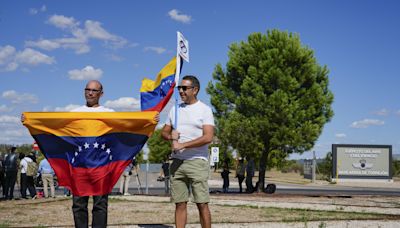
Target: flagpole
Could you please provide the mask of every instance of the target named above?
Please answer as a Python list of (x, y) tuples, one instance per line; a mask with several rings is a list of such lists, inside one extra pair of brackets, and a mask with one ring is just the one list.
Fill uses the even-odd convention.
[[(179, 91), (177, 90), (174, 91), (175, 105), (175, 111), (174, 116), (175, 120), (174, 122), (173, 129), (177, 130), (178, 124), (178, 109), (179, 103), (178, 105), (179, 99)], [(175, 88), (177, 88), (179, 81), (181, 66), (181, 57), (180, 57), (178, 52), (177, 51), (176, 67)]]

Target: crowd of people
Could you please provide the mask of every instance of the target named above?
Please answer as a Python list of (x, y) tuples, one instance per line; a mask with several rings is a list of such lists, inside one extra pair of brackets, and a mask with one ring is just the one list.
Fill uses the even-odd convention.
[[(239, 191), (241, 194), (243, 191), (243, 182), (245, 179), (246, 188), (245, 192), (248, 193), (252, 193), (256, 190), (256, 186), (253, 185), (253, 178), (255, 174), (255, 164), (253, 159), (248, 159), (246, 163), (245, 163), (243, 158), (239, 157), (237, 161), (235, 166), (236, 168), (235, 173), (236, 173), (235, 177), (238, 179)], [(229, 187), (230, 183), (229, 179), (229, 175), (231, 172), (229, 170), (229, 160), (225, 160), (223, 163), (222, 171), (221, 172), (221, 176), (223, 180), (222, 192), (224, 193), (228, 193), (229, 191)]]
[[(47, 160), (43, 159), (38, 166), (37, 156), (33, 152), (27, 155), (23, 153), (17, 153), (16, 147), (11, 147), (9, 152), (1, 157), (0, 166), (0, 185), (2, 188), (2, 200), (11, 200), (17, 198), (14, 195), (14, 189), (16, 185), (19, 186), (19, 192), (22, 199), (34, 199), (38, 198), (38, 195), (42, 195), (42, 192), (38, 192), (36, 188), (39, 182), (43, 184), (43, 190), (44, 194), (43, 197), (55, 197), (55, 190), (54, 181), (55, 175), (53, 170)], [(50, 196), (48, 192), (48, 187), (50, 187)], [(27, 190), (30, 193), (28, 198)]]

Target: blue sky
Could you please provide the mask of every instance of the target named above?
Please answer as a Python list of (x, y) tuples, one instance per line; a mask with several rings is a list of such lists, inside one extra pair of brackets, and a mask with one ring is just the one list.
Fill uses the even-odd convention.
[[(335, 96), (333, 107), (335, 114), (331, 122), (326, 125), (314, 149), (319, 157), (323, 157), (331, 148), (332, 143), (373, 144), (384, 144), (393, 145), (393, 153), (400, 153), (400, 96), (398, 90), (399, 83), (400, 49), (400, 3), (396, 1), (374, 1), (368, 0), (348, 1), (167, 1), (18, 1), (2, 0), (0, 7), (0, 143), (20, 144), (33, 142), (28, 132), (18, 121), (22, 111), (67, 111), (74, 107), (84, 104), (83, 89), (88, 79), (99, 79), (104, 85), (105, 93), (101, 101), (106, 106), (122, 111), (139, 109), (139, 88), (143, 77), (154, 78), (157, 72), (176, 54), (176, 31), (181, 31), (190, 42), (190, 63), (184, 63), (182, 74), (196, 74), (204, 88), (211, 78), (214, 67), (218, 62), (225, 66), (229, 44), (244, 40), (253, 32), (265, 32), (270, 29), (279, 29), (299, 34), (302, 43), (314, 50), (319, 64), (327, 66), (329, 70), (330, 88)], [(203, 89), (199, 98), (209, 104), (209, 97)], [(311, 157), (311, 151), (300, 156), (293, 154), (292, 158)]]

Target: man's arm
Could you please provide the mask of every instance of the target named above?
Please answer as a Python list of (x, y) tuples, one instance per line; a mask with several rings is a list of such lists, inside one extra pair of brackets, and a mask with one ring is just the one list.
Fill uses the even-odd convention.
[(179, 138), (179, 133), (177, 131), (173, 130), (171, 125), (169, 125), (165, 124), (163, 128), (161, 133), (162, 137), (166, 140), (178, 140)]

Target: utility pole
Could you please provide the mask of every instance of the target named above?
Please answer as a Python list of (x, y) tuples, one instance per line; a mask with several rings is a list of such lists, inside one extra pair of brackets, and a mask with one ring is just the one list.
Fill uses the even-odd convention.
[(313, 151), (313, 155), (312, 168), (312, 183), (315, 183), (316, 177), (316, 158), (315, 151)]

